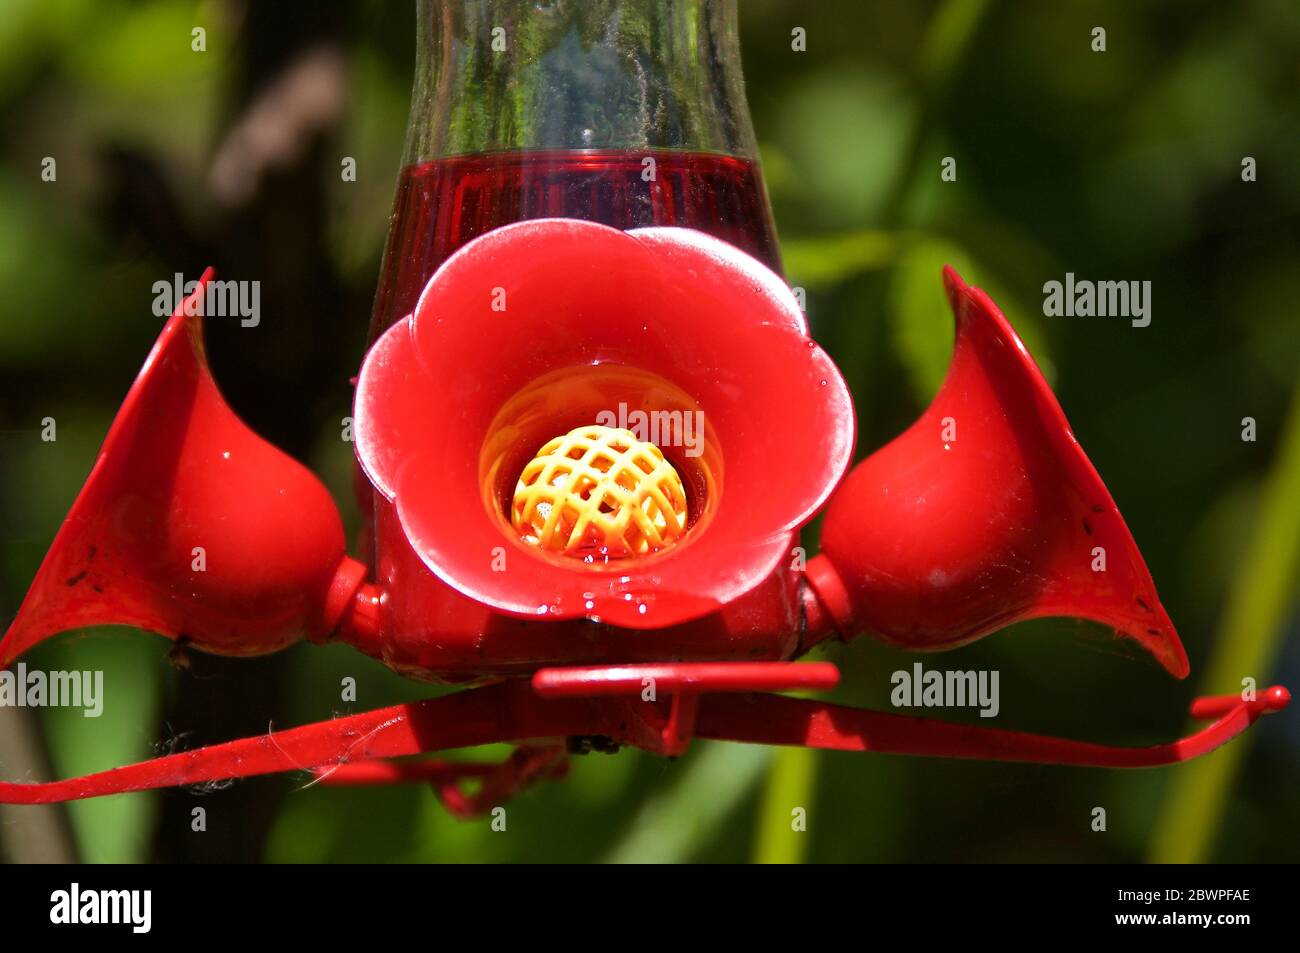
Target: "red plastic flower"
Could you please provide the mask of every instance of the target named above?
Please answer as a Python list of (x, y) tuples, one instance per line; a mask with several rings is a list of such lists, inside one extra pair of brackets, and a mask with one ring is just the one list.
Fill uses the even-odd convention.
[[(791, 557), (793, 534), (823, 505), (853, 455), (854, 425), (850, 394), (833, 362), (812, 340), (795, 298), (773, 273), (729, 245), (695, 231), (655, 227), (629, 232), (575, 220), (538, 220), (500, 228), (465, 246), (433, 275), (413, 315), (391, 327), (369, 352), (358, 381), (355, 424), (358, 457), (371, 481), (396, 507), (405, 535), (430, 570), (454, 589), (486, 605), (517, 616), (596, 619), (626, 627), (657, 628), (699, 618), (758, 586)], [(624, 422), (657, 421), (671, 431), (660, 447), (684, 479), (691, 511), (683, 541), (651, 556), (588, 562), (539, 550), (522, 542), (510, 523), (509, 502), (521, 470), (543, 443), (604, 416)], [(702, 424), (702, 440), (673, 441), (671, 429), (688, 420)]]

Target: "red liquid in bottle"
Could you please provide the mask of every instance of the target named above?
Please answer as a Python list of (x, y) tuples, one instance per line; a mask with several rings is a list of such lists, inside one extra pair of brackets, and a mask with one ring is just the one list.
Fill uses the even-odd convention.
[[(681, 226), (703, 231), (739, 247), (779, 272), (781, 265), (771, 215), (756, 162), (715, 154), (642, 151), (525, 151), (478, 154), (440, 159), (405, 169), (401, 177), (371, 327), (372, 338), (413, 310), (422, 289), (438, 266), (463, 244), (495, 228), (516, 221), (546, 217), (578, 218), (625, 229), (655, 225)], [(652, 171), (645, 159), (654, 159)]]

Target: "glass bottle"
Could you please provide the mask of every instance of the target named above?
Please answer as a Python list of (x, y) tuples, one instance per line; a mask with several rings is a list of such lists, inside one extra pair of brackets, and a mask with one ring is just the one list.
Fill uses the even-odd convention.
[(695, 228), (732, 242), (779, 271), (779, 253), (744, 92), (734, 0), (418, 0), (417, 56), (407, 141), (371, 325), (372, 338), (413, 309), (422, 288), (439, 264), (464, 243), (498, 226), (525, 219), (558, 216), (587, 219), (622, 228), (669, 224)]

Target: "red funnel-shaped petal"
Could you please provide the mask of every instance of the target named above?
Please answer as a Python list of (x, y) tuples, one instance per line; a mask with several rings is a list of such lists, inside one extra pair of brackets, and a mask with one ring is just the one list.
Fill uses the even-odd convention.
[(941, 649), (965, 644), (1015, 621), (1042, 616), (1074, 616), (1098, 621), (1141, 643), (1177, 678), (1188, 674), (1187, 658), (1134, 540), (1102, 480), (1078, 444), (1055, 397), (1014, 330), (985, 293), (968, 285), (949, 267), (943, 275), (956, 320), (956, 344), (948, 377), (928, 410), (909, 430), (857, 466), (830, 502), (822, 535), (823, 555), (809, 564), (809, 578), (843, 634), (868, 630), (888, 642), (915, 649)]
[(126, 624), (189, 640), (196, 647), (225, 654), (254, 654), (280, 648), (303, 634), (326, 634), (333, 626), (360, 578), (356, 565), (345, 561), (342, 524), (328, 492), (309, 471), (249, 430), (226, 405), (211, 376), (203, 353), (201, 311), (209, 270), (168, 321), (110, 428), (91, 474), (63, 524), (0, 647), (0, 665), (7, 665), (35, 644), (59, 632), (90, 625)]
[[(625, 232), (577, 219), (541, 219), (497, 228), (457, 251), (431, 278), (412, 317), (393, 325), (372, 347), (359, 376), (355, 412), (358, 459), (380, 494), (394, 501), (406, 540), (437, 578), (473, 601), (512, 616), (553, 621), (586, 618), (625, 628), (660, 629), (700, 619), (754, 591), (791, 561), (792, 534), (816, 514), (852, 457), (854, 426), (848, 389), (828, 355), (812, 342), (795, 297), (773, 272), (723, 241), (683, 228), (650, 228)], [(589, 564), (526, 545), (505, 514), (519, 475), (538, 448), (557, 435), (627, 413), (663, 414), (698, 423), (693, 449), (666, 429), (659, 447), (687, 483), (694, 519), (680, 544), (645, 557)]]

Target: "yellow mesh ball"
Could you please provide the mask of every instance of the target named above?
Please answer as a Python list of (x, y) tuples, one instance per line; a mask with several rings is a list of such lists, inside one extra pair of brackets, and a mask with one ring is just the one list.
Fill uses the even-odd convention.
[(686, 529), (687, 503), (682, 479), (655, 444), (638, 440), (630, 430), (594, 425), (578, 428), (545, 444), (522, 471), (512, 502), (512, 524), (525, 541), (549, 551), (582, 557), (594, 555), (618, 557), (648, 554), (672, 545)]

